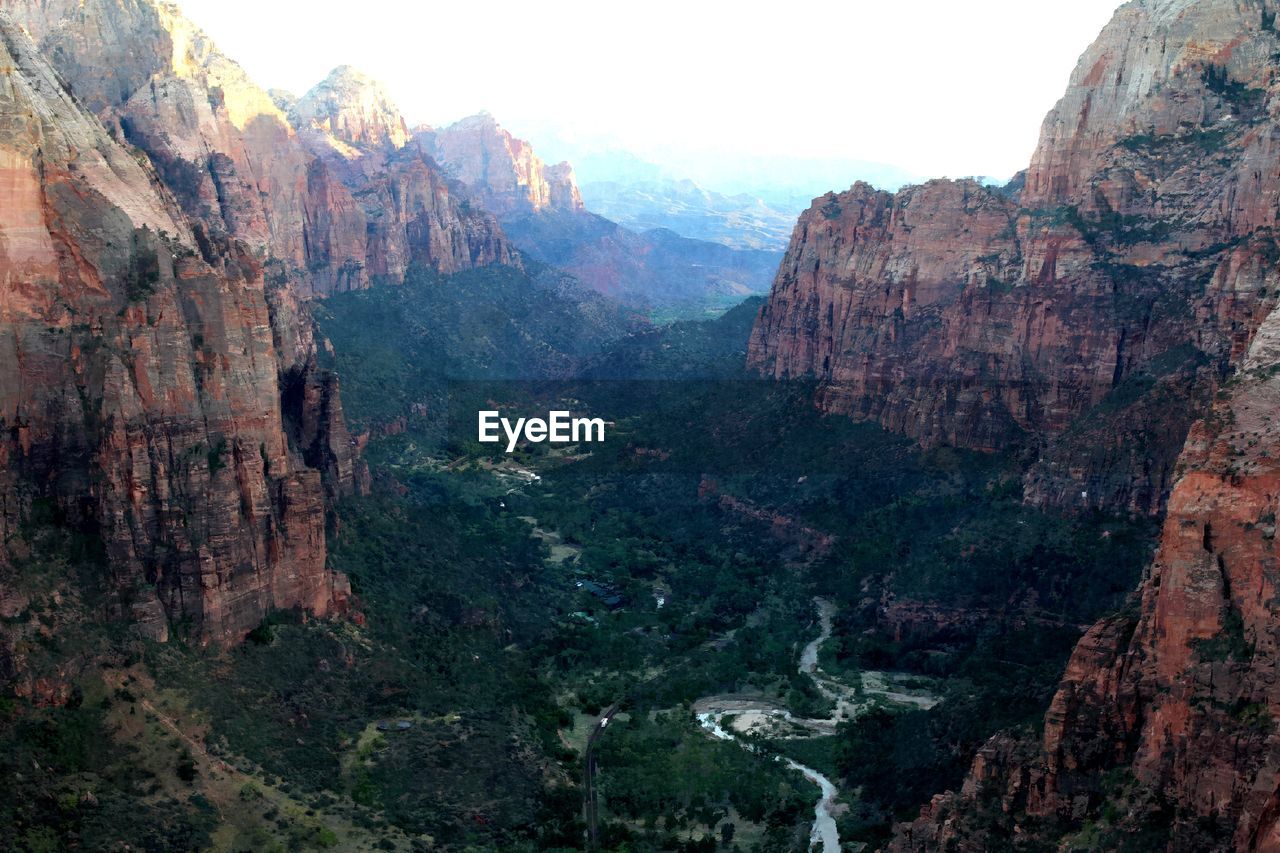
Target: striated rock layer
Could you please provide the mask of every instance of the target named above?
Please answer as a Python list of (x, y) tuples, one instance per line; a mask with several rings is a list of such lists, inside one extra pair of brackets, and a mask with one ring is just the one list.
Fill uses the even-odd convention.
[(936, 181), (891, 195), (863, 185), (821, 198), (802, 216), (751, 339), (750, 364), (771, 377), (812, 376), (822, 382), (818, 403), (823, 410), (875, 421), (924, 442), (994, 450), (1020, 441), (1040, 448), (1041, 462), (1028, 478), (1029, 499), (1048, 504), (1158, 512), (1172, 483), (1174, 460), (1192, 418), (1189, 414), (1239, 359), (1276, 298), (1277, 128), (1268, 104), (1280, 44), (1267, 9), (1257, 2), (1136, 0), (1123, 8), (1082, 60), (1061, 103), (1048, 115), (1031, 169), (1005, 189), (988, 188), (968, 181)]
[(438, 131), (424, 128), (415, 133), (415, 139), (423, 150), (451, 171), (453, 175), (473, 190), (485, 208), (500, 216), (516, 213), (536, 213), (548, 210), (582, 211), (583, 205), (571, 164), (566, 162), (548, 166), (537, 156), (528, 142), (517, 138), (501, 127), (490, 114), (483, 113), (463, 119)]
[[(25, 26), (77, 97), (121, 138), (145, 151), (185, 212), (208, 233), (242, 240), (271, 265), (270, 281), (291, 283), (307, 295), (367, 286), (380, 275), (399, 282), (412, 260), (429, 264), (443, 273), (494, 263), (512, 263), (515, 257), (492, 218), (461, 203), (429, 163), (416, 163), (390, 182), (410, 195), (404, 203), (363, 203), (364, 184), (351, 185), (327, 172), (332, 165), (309, 150), (277, 103), (172, 5), (151, 0), (6, 0), (5, 7)], [(342, 68), (292, 107), (303, 132), (316, 128), (341, 140), (345, 151), (358, 144), (393, 149), (408, 141), (408, 130), (380, 86), (351, 69)]]
[[(110, 574), (101, 584), (116, 615), (132, 617), (151, 636), (163, 639), (176, 624), (200, 641), (237, 642), (275, 608), (299, 608), (319, 615), (344, 609), (349, 593), (346, 581), (325, 567), (325, 470), (334, 493), (355, 488), (361, 478), (340, 414), (335, 385), (316, 375), (306, 325), (282, 322), (298, 309), (287, 292), (268, 302), (260, 260), (250, 248), (189, 223), (151, 169), (123, 147), (63, 87), (59, 76), (5, 11), (0, 12), (0, 364), (0, 566), (38, 502), (55, 502), (69, 523), (102, 539)], [(280, 376), (295, 375), (305, 398), (288, 402)], [(79, 4), (67, 4), (74, 14), (89, 14)], [(57, 3), (35, 7), (53, 15)]]
[[(1194, 321), (1186, 327), (1196, 348), (1224, 359), (1236, 370), (1191, 428), (1181, 451), (1157, 555), (1130, 609), (1099, 622), (1080, 640), (1046, 717), (1042, 740), (995, 737), (976, 759), (961, 791), (937, 796), (914, 822), (898, 827), (892, 847), (899, 850), (977, 850), (1052, 842), (1064, 849), (1137, 847), (1174, 850), (1280, 850), (1280, 557), (1275, 538), (1280, 496), (1280, 309), (1274, 309), (1277, 252), (1268, 245), (1280, 197), (1274, 142), (1277, 50), (1275, 5), (1208, 0), (1129, 3), (1083, 58), (1067, 96), (1050, 117), (1023, 196), (1048, 201), (1073, 198), (1092, 187), (1095, 209), (1103, 199), (1134, 199), (1115, 228), (1165, 229), (1179, 256), (1212, 258), (1210, 276), (1191, 295)], [(1146, 239), (1131, 250), (1152, 252), (1150, 265), (1167, 270), (1173, 250)], [(1139, 173), (1132, 157), (1141, 152), (1148, 169)], [(1163, 164), (1186, 163), (1171, 174)]]

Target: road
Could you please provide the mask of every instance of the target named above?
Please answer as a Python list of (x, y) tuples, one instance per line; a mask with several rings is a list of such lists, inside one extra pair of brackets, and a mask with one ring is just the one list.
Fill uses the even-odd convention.
[(619, 708), (619, 703), (615, 703), (605, 710), (592, 729), (588, 737), (585, 750), (584, 775), (584, 816), (587, 826), (587, 850), (598, 850), (598, 797), (595, 785), (596, 766), (595, 747), (600, 736)]

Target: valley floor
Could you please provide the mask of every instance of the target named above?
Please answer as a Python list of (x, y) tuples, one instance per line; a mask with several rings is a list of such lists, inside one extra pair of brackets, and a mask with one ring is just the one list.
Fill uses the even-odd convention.
[[(440, 313), (441, 290), (355, 293), (326, 302), (321, 328), (333, 341), (349, 418), (367, 433), (372, 492), (343, 502), (331, 524), (332, 566), (351, 578), (358, 614), (335, 622), (278, 613), (234, 651), (144, 643), (122, 634), (93, 641), (69, 627), (54, 639), (120, 650), (79, 676), (85, 700), (74, 709), (5, 708), (6, 773), (21, 780), (4, 816), (33, 851), (42, 843), (165, 849), (577, 850), (586, 847), (592, 814), (600, 851), (774, 851), (875, 847), (934, 794), (958, 784), (976, 748), (997, 731), (1033, 726), (1043, 713), (1080, 626), (1124, 600), (1149, 550), (1150, 525), (1103, 516), (1059, 517), (1023, 505), (1018, 460), (947, 450), (927, 452), (875, 428), (817, 415), (809, 404), (811, 388), (750, 381), (739, 368), (753, 306), (711, 322), (680, 324), (618, 341), (580, 372), (592, 381), (449, 380), (434, 352), (460, 353), (416, 326), (388, 331), (385, 318)], [(489, 399), (515, 411), (565, 407), (603, 417), (611, 424), (606, 443), (577, 449), (526, 447), (509, 456), (442, 425), (438, 412), (466, 411)], [(71, 625), (64, 604), (50, 604), (49, 624)]]

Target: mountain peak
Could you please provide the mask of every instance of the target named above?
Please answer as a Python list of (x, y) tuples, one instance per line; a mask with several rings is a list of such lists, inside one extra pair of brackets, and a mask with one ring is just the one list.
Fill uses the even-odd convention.
[(548, 167), (536, 154), (530, 144), (506, 131), (488, 111), (481, 111), (427, 136), (419, 136), (429, 147), (432, 156), (481, 197), (486, 207), (500, 215), (515, 212), (535, 212), (548, 209), (581, 211), (582, 202), (572, 168), (567, 162)]
[(297, 100), (290, 112), (290, 118), (299, 129), (314, 126), (349, 144), (362, 147), (402, 147), (410, 138), (409, 130), (397, 106), (381, 83), (352, 66), (343, 64), (334, 68), (326, 78)]

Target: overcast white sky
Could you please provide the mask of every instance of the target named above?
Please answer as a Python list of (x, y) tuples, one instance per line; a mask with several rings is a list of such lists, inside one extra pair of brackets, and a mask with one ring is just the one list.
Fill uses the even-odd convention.
[(1010, 175), (1027, 165), (1044, 114), (1060, 96), (1078, 57), (1105, 24), (1120, 0), (845, 0), (841, 2), (666, 0), (621, 3), (604, 0), (486, 0), (178, 0), (181, 6), (263, 85), (303, 92), (338, 64), (349, 63), (386, 82), (410, 123), (444, 124), (486, 108), (514, 133), (536, 138), (552, 130), (611, 142), (652, 158), (721, 151), (724, 157), (842, 158), (891, 163), (919, 176)]

